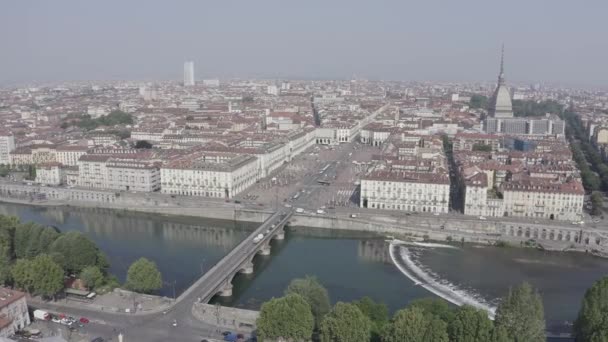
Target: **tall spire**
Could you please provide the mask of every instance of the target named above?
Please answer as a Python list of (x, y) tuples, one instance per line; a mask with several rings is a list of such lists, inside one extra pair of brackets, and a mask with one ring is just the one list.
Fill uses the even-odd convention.
[(501, 54), (500, 71), (499, 75), (498, 80), (499, 85), (505, 84), (504, 73), (504, 42), (502, 45)]

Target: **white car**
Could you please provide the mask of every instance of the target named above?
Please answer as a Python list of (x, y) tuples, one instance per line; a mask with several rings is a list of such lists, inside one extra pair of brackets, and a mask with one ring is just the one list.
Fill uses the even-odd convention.
[(483, 216), (481, 216), (480, 215), (479, 220), (485, 220), (487, 219)]

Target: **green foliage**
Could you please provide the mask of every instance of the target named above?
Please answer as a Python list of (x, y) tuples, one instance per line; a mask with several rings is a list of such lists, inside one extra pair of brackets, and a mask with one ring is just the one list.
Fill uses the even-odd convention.
[(448, 136), (444, 134), (443, 136), (442, 134), (442, 140), (444, 152), (449, 153), (451, 153), (453, 149), (453, 144), (450, 140)]
[(135, 147), (137, 149), (149, 149), (153, 147), (153, 145), (147, 141), (145, 140), (140, 140), (136, 142)]
[(25, 223), (18, 225), (15, 231), (14, 243), (15, 257), (18, 258), (32, 258), (41, 253), (48, 253), (51, 245), (61, 235), (54, 227), (46, 227), (33, 223)]
[(570, 140), (570, 144), (573, 155), (573, 158), (576, 162), (578, 167), (581, 172), (581, 176), (584, 186), (587, 191), (595, 191), (601, 188), (605, 191), (608, 191), (608, 165), (605, 164), (601, 155), (588, 141), (586, 131), (581, 122), (579, 117), (575, 113), (572, 108), (568, 108), (562, 115), (567, 124), (566, 134)]
[(601, 193), (599, 192), (593, 192), (591, 196), (592, 209), (591, 214), (594, 215), (601, 215), (603, 211), (603, 197)]
[(32, 260), (32, 264), (34, 275), (34, 290), (36, 294), (47, 297), (51, 297), (55, 295), (63, 289), (64, 272), (62, 268), (57, 264), (48, 255), (42, 254), (37, 256)]
[(303, 297), (311, 307), (312, 313), (315, 319), (315, 327), (318, 327), (324, 315), (328, 313), (331, 307), (328, 291), (323, 287), (315, 277), (306, 276), (305, 278), (296, 279), (292, 280), (285, 291), (285, 295), (294, 293)]
[(448, 342), (447, 324), (436, 316), (426, 313), (422, 308), (409, 306), (407, 309), (403, 309), (396, 312), (387, 329), (383, 338), (383, 342), (425, 342), (429, 341), (442, 342)]
[(104, 276), (98, 267), (94, 266), (86, 266), (80, 274), (80, 278), (89, 289), (94, 289), (103, 284)]
[(72, 231), (73, 232), (64, 233), (51, 244), (50, 252), (62, 254), (64, 258), (63, 267), (67, 272), (78, 274), (85, 267), (93, 265), (97, 265), (98, 257), (98, 249), (94, 243), (80, 232)]
[(604, 342), (608, 341), (608, 277), (604, 277), (593, 284), (585, 293), (579, 313), (576, 321), (574, 327), (577, 341), (592, 342)]
[(360, 310), (371, 322), (371, 331), (372, 341), (379, 341), (385, 328), (389, 321), (388, 307), (383, 303), (377, 303), (373, 301), (370, 297), (364, 297), (358, 301), (353, 302)]
[(15, 262), (12, 268), (12, 276), (15, 286), (19, 288), (23, 289), (29, 292), (33, 290), (34, 279), (34, 275), (32, 272), (32, 261), (25, 259), (20, 259)]
[(510, 290), (508, 295), (503, 299), (497, 309), (495, 321), (496, 327), (505, 330), (508, 337), (515, 341), (538, 342), (545, 342), (545, 325), (543, 305), (539, 294), (527, 283), (523, 283), (522, 285)]
[(416, 307), (422, 309), (425, 313), (433, 315), (437, 317), (448, 324), (450, 324), (454, 318), (455, 312), (453, 308), (449, 306), (448, 302), (442, 299), (438, 298), (423, 298), (412, 301), (409, 306), (412, 307)]
[(121, 139), (126, 139), (130, 137), (131, 136), (131, 132), (129, 130), (119, 129), (115, 129), (113, 130), (109, 130), (105, 131), (106, 133), (114, 135), (120, 138)]
[(478, 108), (484, 109), (488, 108), (488, 103), (489, 100), (487, 96), (485, 96), (477, 94), (473, 94), (471, 97), (470, 102), (470, 108), (475, 109), (480, 109)]
[(4, 178), (5, 177), (10, 173), (10, 168), (6, 166), (2, 165), (0, 167), (0, 177)]
[(58, 264), (54, 262), (49, 255), (41, 254), (30, 260), (26, 259), (18, 259), (14, 266), (12, 275), (16, 286), (24, 289), (29, 292), (46, 297), (50, 297), (54, 296), (63, 289), (64, 271)]
[(28, 174), (24, 177), (27, 181), (28, 180), (34, 181), (36, 177), (36, 167), (33, 165), (29, 165), (27, 166), (27, 170)]
[(334, 307), (323, 319), (320, 325), (321, 342), (369, 342), (371, 337), (370, 330), (371, 325), (369, 320), (356, 305), (347, 303), (338, 302)]
[(309, 304), (302, 296), (293, 293), (280, 298), (274, 298), (262, 305), (259, 316), (257, 320), (257, 330), (260, 341), (271, 340), (275, 340), (279, 338), (290, 339), (297, 341), (307, 341), (311, 338), (314, 326), (314, 318)]
[(489, 152), (493, 151), (492, 150), (492, 147), (489, 145), (479, 143), (472, 145), (472, 151)]
[(492, 336), (490, 340), (490, 341), (495, 342), (513, 342), (513, 341), (509, 336), (507, 332), (504, 327), (494, 327), (494, 329), (492, 332)]
[(0, 215), (0, 283), (5, 284), (11, 279), (10, 264), (14, 257), (14, 242), (15, 229), (18, 224), (18, 218)]
[(491, 341), (494, 328), (492, 322), (488, 317), (487, 312), (475, 308), (467, 305), (465, 305), (456, 310), (456, 313), (448, 328), (449, 336), (451, 342), (482, 342)]
[(514, 116), (519, 117), (539, 116), (543, 116), (547, 113), (557, 114), (561, 114), (563, 110), (563, 106), (554, 100), (546, 100), (538, 102), (534, 100), (513, 100), (513, 108)]
[[(95, 129), (100, 126), (130, 125), (134, 123), (132, 115), (119, 110), (115, 110), (110, 113), (104, 116), (94, 119), (91, 118), (90, 115), (83, 115), (78, 118), (78, 121), (69, 121), (69, 124), (74, 124), (78, 127), (89, 131)], [(67, 121), (61, 124), (61, 128), (67, 128)]]
[(148, 293), (160, 289), (162, 286), (162, 279), (161, 274), (155, 263), (145, 258), (140, 258), (131, 264), (128, 270), (126, 285), (129, 289), (137, 292)]

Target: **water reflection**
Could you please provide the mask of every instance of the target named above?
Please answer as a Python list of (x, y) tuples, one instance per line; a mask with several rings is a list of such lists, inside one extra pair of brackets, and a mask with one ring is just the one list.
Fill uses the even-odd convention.
[[(214, 220), (186, 217), (179, 217), (110, 210), (68, 207), (37, 207), (9, 204), (0, 204), (0, 214), (16, 216), (23, 221), (32, 221), (40, 224), (58, 227), (62, 231), (81, 231), (94, 241), (107, 254), (111, 265), (110, 272), (116, 275), (123, 282), (129, 265), (139, 257), (145, 257), (156, 262), (165, 280), (169, 282), (175, 281), (178, 294), (190, 285), (195, 279), (212, 266), (247, 236), (258, 225), (230, 221)], [(172, 295), (172, 288), (161, 289), (162, 295)]]

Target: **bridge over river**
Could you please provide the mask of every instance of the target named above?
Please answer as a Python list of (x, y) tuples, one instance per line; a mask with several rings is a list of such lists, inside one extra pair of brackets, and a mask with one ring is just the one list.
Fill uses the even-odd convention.
[[(184, 301), (189, 304), (195, 301), (207, 303), (216, 295), (225, 296), (232, 296), (232, 280), (237, 273), (244, 273), (248, 274), (253, 272), (253, 259), (257, 254), (266, 255), (270, 254), (270, 244), (271, 240), (276, 239), (280, 240), (284, 238), (284, 227), (292, 215), (294, 210), (287, 208), (283, 208), (273, 214), (254, 231), (200, 278), (189, 288), (180, 295), (176, 300), (176, 305)], [(260, 234), (263, 234), (263, 238), (257, 242), (252, 241)]]

